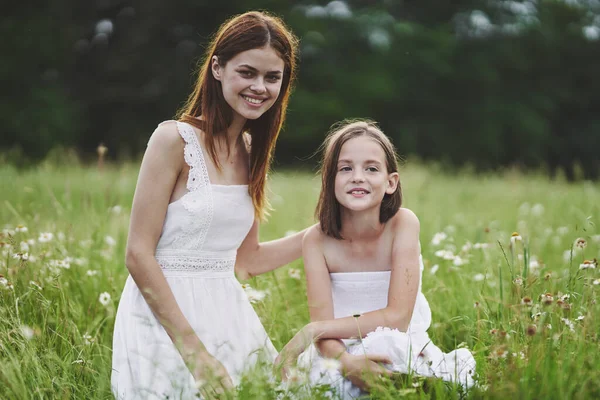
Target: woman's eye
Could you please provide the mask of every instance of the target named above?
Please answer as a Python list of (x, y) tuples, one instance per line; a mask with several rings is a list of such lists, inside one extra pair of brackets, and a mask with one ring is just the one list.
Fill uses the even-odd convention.
[(280, 77), (278, 76), (267, 76), (266, 79), (268, 82), (275, 83), (279, 81), (280, 79)]
[(239, 71), (240, 75), (242, 75), (242, 76), (247, 78), (252, 77), (252, 72), (250, 71)]

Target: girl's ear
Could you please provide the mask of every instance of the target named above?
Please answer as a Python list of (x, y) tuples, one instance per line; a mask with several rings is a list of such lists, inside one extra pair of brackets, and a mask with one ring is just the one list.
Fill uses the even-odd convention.
[(397, 172), (393, 172), (388, 175), (388, 187), (386, 190), (386, 194), (392, 194), (397, 190), (399, 181), (399, 175)]
[(211, 71), (213, 75), (213, 77), (218, 81), (222, 80), (221, 79), (221, 75), (222, 69), (219, 63), (218, 57), (216, 55), (212, 57), (211, 62)]

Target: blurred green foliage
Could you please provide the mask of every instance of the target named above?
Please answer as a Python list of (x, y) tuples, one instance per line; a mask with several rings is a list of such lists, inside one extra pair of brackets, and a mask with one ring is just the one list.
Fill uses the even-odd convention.
[(290, 104), (288, 121), (277, 147), (278, 165), (313, 163), (308, 157), (317, 149), (329, 127), (338, 120), (359, 117), (376, 119), (403, 154), (415, 154), (426, 160), (438, 160), (449, 166), (471, 165), (480, 170), (509, 166), (544, 168), (553, 173), (562, 168), (569, 178), (597, 179), (600, 175), (600, 81), (600, 2), (591, 0), (555, 0), (495, 1), (471, 0), (406, 2), (398, 0), (307, 1), (241, 0), (218, 2), (203, 0), (146, 1), (100, 0), (82, 3), (74, 0), (40, 1), (12, 3), (0, 21), (2, 59), (0, 77), (6, 97), (0, 104), (0, 146), (14, 163), (22, 164), (41, 159), (55, 146), (76, 147), (82, 155), (92, 156), (98, 143), (106, 143), (111, 158), (127, 159), (140, 153), (157, 123), (174, 115), (194, 84), (196, 67), (211, 34), (229, 16), (252, 9), (268, 10), (283, 17), (301, 39), (300, 77)]

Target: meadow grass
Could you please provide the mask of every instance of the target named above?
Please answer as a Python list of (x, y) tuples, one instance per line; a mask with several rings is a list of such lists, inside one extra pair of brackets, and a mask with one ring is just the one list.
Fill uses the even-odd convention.
[[(421, 220), (421, 242), (424, 261), (423, 291), (432, 308), (433, 320), (429, 333), (434, 343), (446, 351), (465, 346), (475, 354), (479, 387), (467, 393), (437, 381), (405, 380), (382, 382), (374, 392), (372, 398), (458, 398), (583, 399), (600, 397), (600, 357), (598, 305), (600, 274), (593, 258), (600, 258), (600, 231), (598, 226), (600, 185), (591, 182), (569, 183), (535, 174), (525, 175), (510, 171), (491, 175), (477, 175), (467, 172), (451, 174), (436, 166), (410, 165), (401, 171), (405, 207), (412, 209)], [(138, 172), (138, 164), (109, 165), (102, 170), (74, 165), (58, 167), (47, 164), (23, 172), (6, 165), (0, 167), (0, 228), (4, 229), (0, 241), (0, 399), (111, 399), (110, 386), (112, 329), (118, 300), (128, 273), (123, 263), (131, 201)], [(268, 294), (264, 299), (253, 304), (278, 350), (309, 320), (301, 260), (245, 283)], [(277, 170), (270, 178), (274, 211), (259, 233), (263, 240), (274, 239), (314, 223), (313, 214), (320, 183), (313, 173)], [(282, 393), (263, 370), (257, 370), (240, 386), (238, 398), (273, 398)], [(326, 398), (327, 387), (302, 392), (306, 398)]]

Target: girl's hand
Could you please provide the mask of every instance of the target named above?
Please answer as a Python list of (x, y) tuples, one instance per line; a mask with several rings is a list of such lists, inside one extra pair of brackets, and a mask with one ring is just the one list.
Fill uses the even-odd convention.
[(308, 324), (298, 332), (296, 334), (283, 348), (275, 360), (274, 366), (275, 370), (280, 372), (281, 377), (283, 381), (287, 380), (287, 376), (290, 368), (295, 365), (300, 354), (314, 342), (313, 324)]
[(392, 377), (392, 372), (379, 364), (391, 364), (391, 360), (387, 356), (383, 355), (368, 354), (362, 355), (352, 355), (348, 353), (344, 353), (340, 359), (342, 366), (342, 371), (346, 379), (348, 379), (357, 387), (364, 391), (369, 391), (369, 390), (376, 378), (383, 376)]

